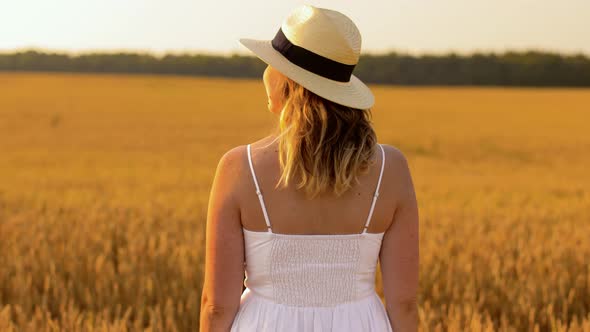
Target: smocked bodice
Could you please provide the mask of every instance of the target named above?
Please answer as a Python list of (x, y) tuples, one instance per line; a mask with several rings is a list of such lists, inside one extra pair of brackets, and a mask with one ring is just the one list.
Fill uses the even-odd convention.
[(244, 284), (253, 292), (274, 302), (295, 306), (332, 306), (362, 299), (373, 294), (377, 261), (383, 233), (369, 233), (338, 235), (299, 235), (249, 231), (244, 229), (246, 260), (245, 264), (246, 278)]

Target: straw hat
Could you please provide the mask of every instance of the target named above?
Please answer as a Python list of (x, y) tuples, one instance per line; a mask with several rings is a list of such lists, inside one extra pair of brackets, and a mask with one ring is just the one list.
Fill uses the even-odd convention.
[(259, 40), (244, 38), (238, 40), (262, 60), (276, 69), (283, 74), (319, 96), (339, 104), (360, 109), (368, 109), (374, 105), (374, 96), (368, 87), (351, 73), (358, 62), (361, 49), (361, 36), (358, 29), (351, 19), (339, 12), (323, 8), (319, 8), (309, 5), (303, 5), (292, 11), (283, 22), (273, 40)]

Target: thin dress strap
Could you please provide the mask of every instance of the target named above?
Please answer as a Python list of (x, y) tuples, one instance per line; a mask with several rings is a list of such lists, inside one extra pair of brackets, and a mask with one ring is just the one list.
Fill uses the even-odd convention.
[(267, 226), (268, 232), (272, 233), (271, 225), (270, 222), (266, 209), (262, 194), (260, 190), (259, 186), (254, 169), (251, 156), (251, 151), (250, 144), (248, 144), (247, 147), (247, 152), (249, 164), (252, 176), (256, 189), (256, 193), (258, 197), (262, 210), (265, 220)]
[(376, 202), (379, 195), (379, 191), (383, 173), (385, 161), (385, 155), (384, 150), (381, 144), (378, 144), (380, 148), (382, 153), (382, 157), (381, 168), (379, 177), (375, 192), (373, 197), (372, 202), (367, 220), (366, 222), (362, 233), (367, 233), (367, 229), (371, 221), (371, 217), (372, 217), (375, 205)]

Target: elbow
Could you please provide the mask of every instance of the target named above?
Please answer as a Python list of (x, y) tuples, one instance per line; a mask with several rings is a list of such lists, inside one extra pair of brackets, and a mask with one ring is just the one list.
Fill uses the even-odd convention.
[(204, 302), (201, 305), (201, 309), (200, 318), (202, 322), (209, 326), (226, 326), (230, 325), (234, 318), (238, 310), (237, 306), (232, 305), (220, 304)]
[(391, 312), (395, 312), (403, 314), (413, 314), (417, 312), (418, 308), (418, 302), (416, 297), (410, 297), (392, 302), (387, 305), (387, 309)]
[(404, 298), (406, 299), (396, 300), (388, 304), (386, 309), (391, 323), (393, 331), (416, 332), (418, 331), (419, 318), (417, 300), (416, 298)]
[(234, 312), (233, 308), (228, 307), (228, 306), (212, 304), (205, 304), (201, 309), (201, 316), (205, 316), (209, 319), (216, 320), (227, 316), (231, 313)]
[(201, 314), (206, 316), (215, 318), (216, 317), (220, 317), (233, 316), (237, 312), (238, 308), (234, 305), (223, 304), (215, 303), (211, 303), (206, 301), (201, 304)]
[(413, 313), (417, 312), (418, 308), (418, 303), (417, 298), (412, 298), (408, 299), (405, 299), (407, 300), (401, 302), (400, 306), (402, 311), (408, 313)]

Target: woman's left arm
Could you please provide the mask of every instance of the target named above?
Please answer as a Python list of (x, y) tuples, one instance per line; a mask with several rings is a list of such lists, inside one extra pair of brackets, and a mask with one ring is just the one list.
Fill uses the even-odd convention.
[(206, 245), (204, 283), (201, 300), (200, 319), (200, 332), (229, 331), (239, 307), (244, 274), (244, 242), (237, 196), (241, 170), (243, 166), (243, 147), (237, 147), (224, 154), (218, 164), (209, 199), (206, 229)]

